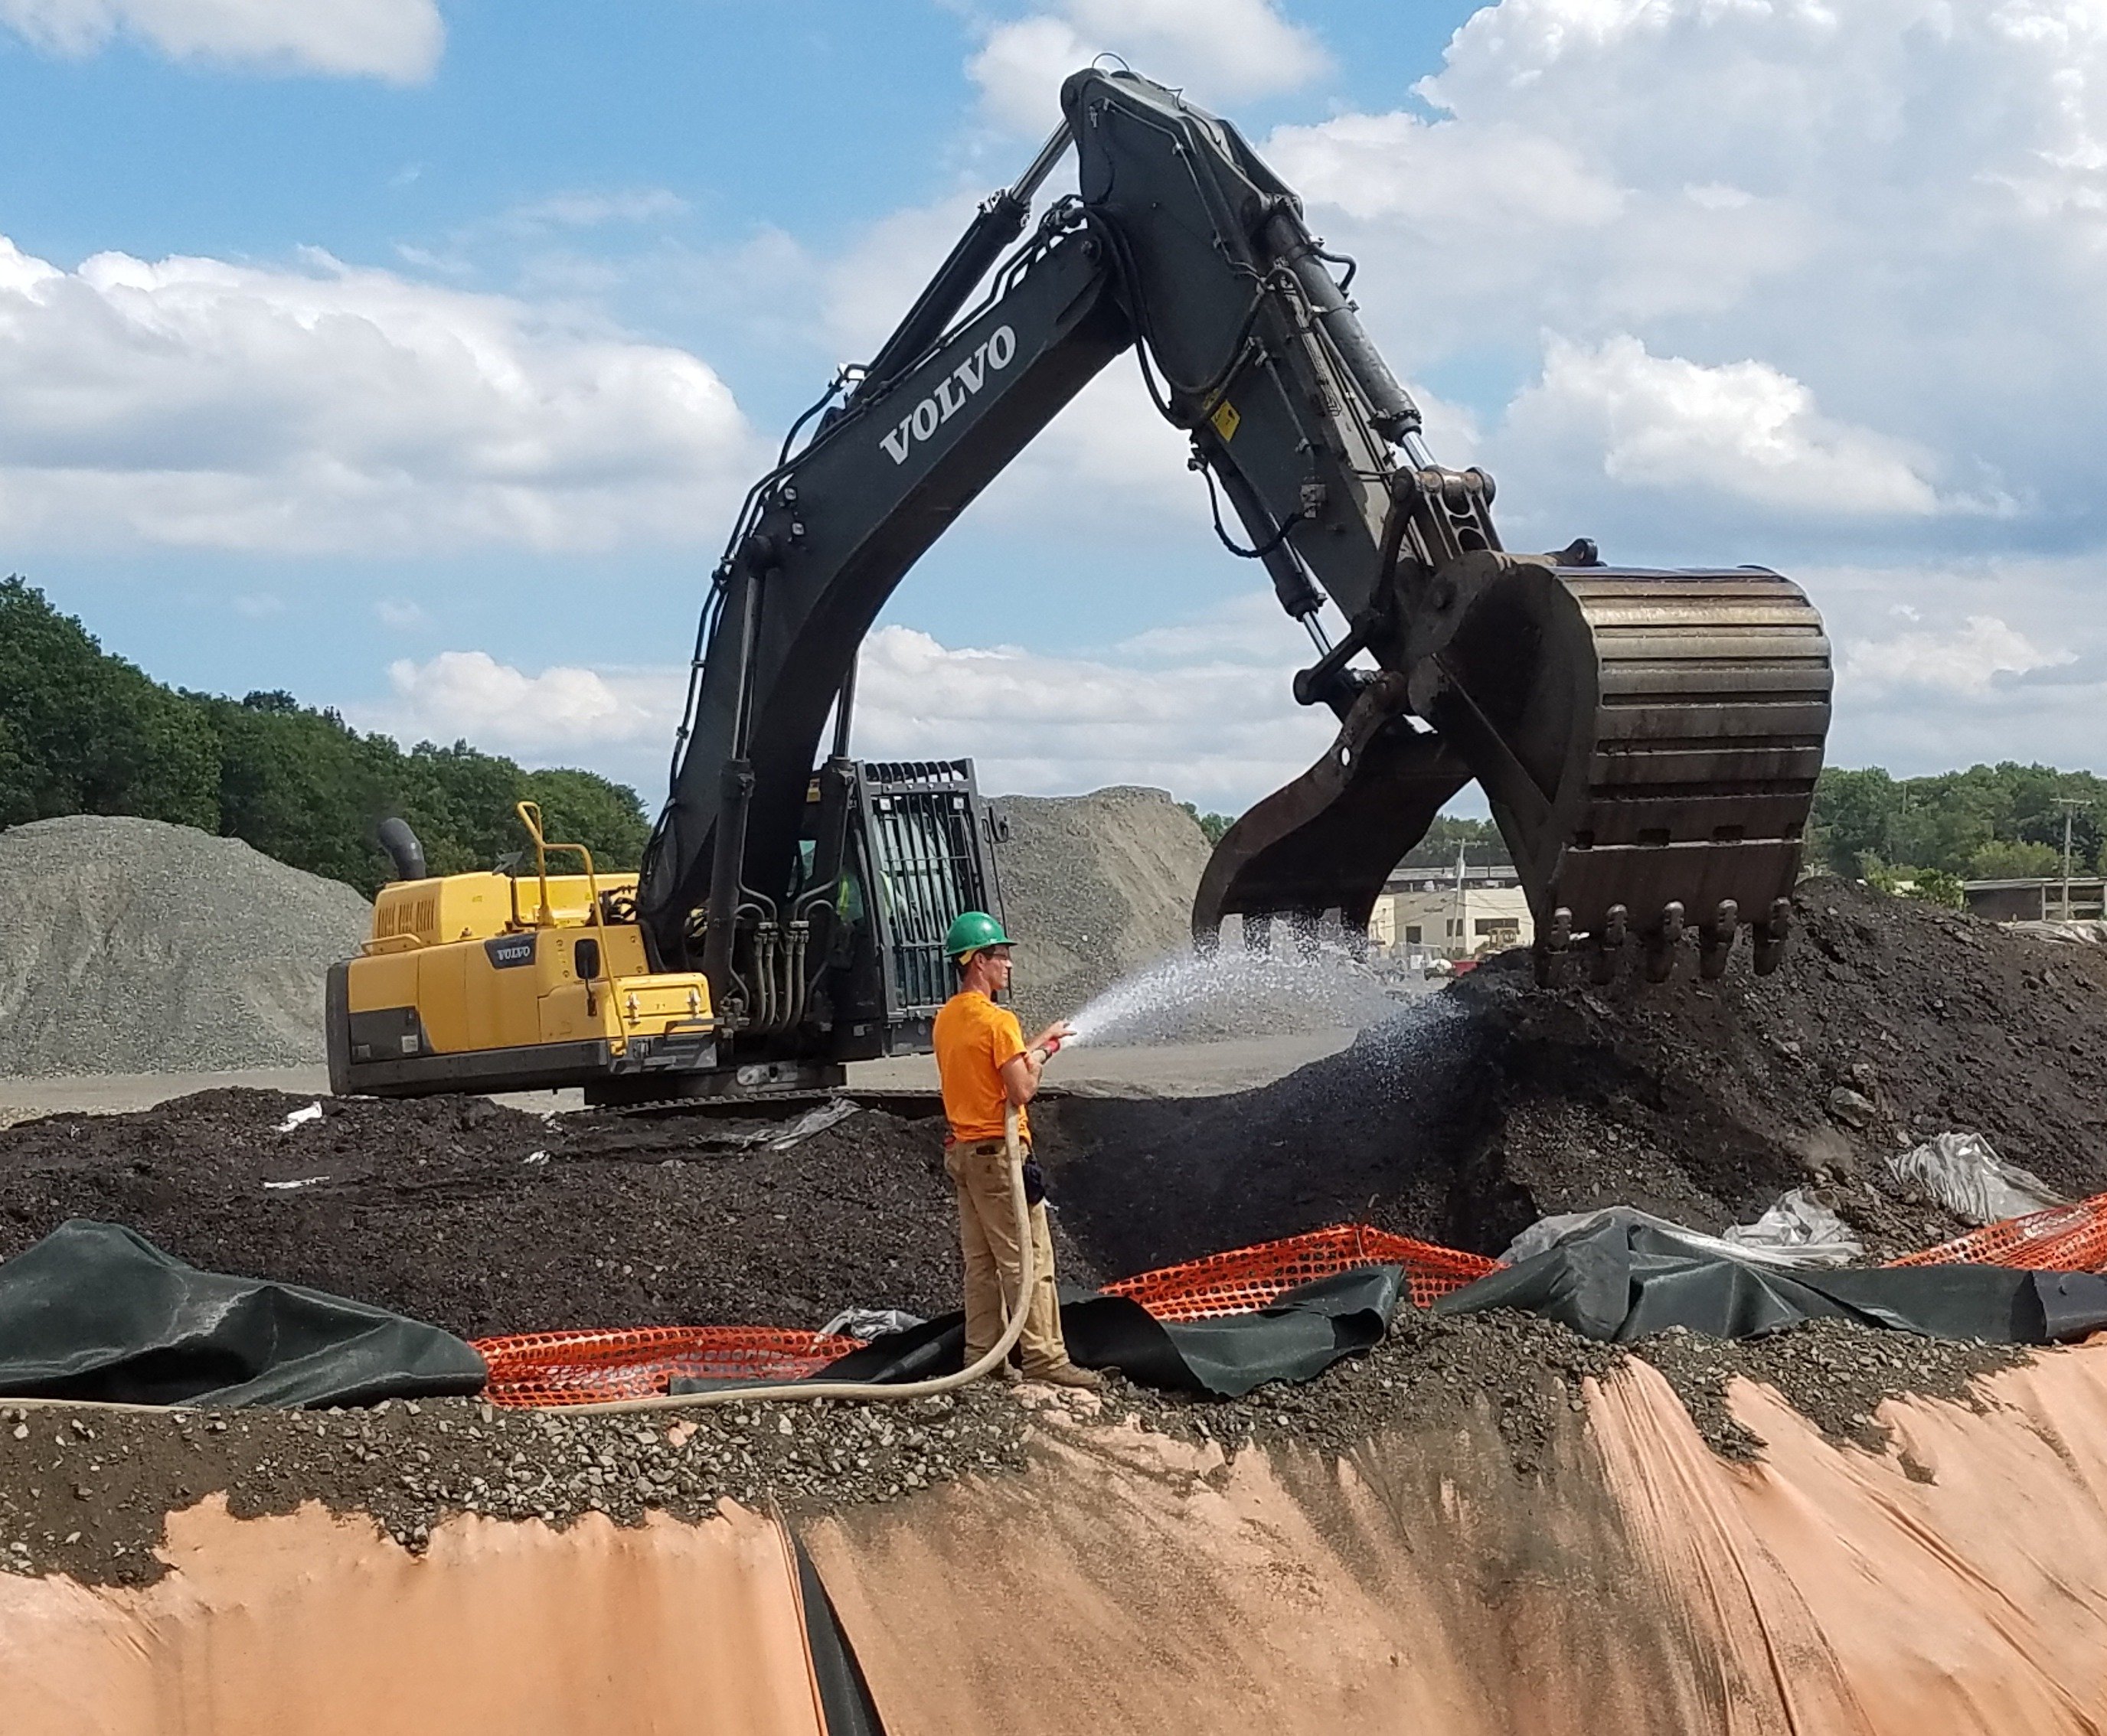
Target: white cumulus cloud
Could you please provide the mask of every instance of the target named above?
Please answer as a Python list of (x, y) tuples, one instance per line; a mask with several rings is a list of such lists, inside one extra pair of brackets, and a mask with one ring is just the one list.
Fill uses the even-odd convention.
[(1061, 81), (1102, 53), (1118, 54), (1145, 74), (1188, 89), (1206, 105), (1301, 87), (1329, 69), (1331, 59), (1313, 32), (1285, 17), (1273, 0), (1062, 0), (1054, 8), (994, 28), (968, 66), (988, 115), (1000, 124), (1023, 133), (1049, 133), (1059, 119), (1058, 93)]
[(1997, 616), (1981, 614), (1970, 616), (1957, 629), (1947, 631), (1914, 631), (1882, 639), (1847, 641), (1839, 663), (1842, 679), (1857, 683), (1868, 693), (1900, 687), (1917, 687), (1946, 694), (1983, 694), (2001, 676), (2019, 675), (2074, 663), (2078, 654), (2068, 649), (2042, 647)]
[[(991, 792), (1066, 794), (1116, 783), (1153, 784), (1208, 806), (1235, 811), (1308, 768), (1336, 732), (1331, 713), (1297, 707), (1289, 692), (1300, 639), (1267, 599), (1251, 597), (1173, 629), (1155, 630), (1089, 656), (1053, 656), (1009, 647), (948, 646), (927, 633), (896, 625), (878, 628), (864, 644), (859, 672), (854, 751), (863, 758), (974, 757), (982, 787)], [(559, 665), (529, 671), (474, 649), (390, 664), (386, 698), (346, 710), (362, 727), (384, 729), (405, 741), (460, 739), (532, 762), (583, 763), (633, 781), (654, 799), (685, 690), (685, 671), (674, 666), (597, 669)]]
[(695, 356), (513, 298), (437, 287), (313, 254), (297, 270), (178, 257), (151, 262), (119, 253), (98, 254), (69, 272), (0, 240), (0, 523), (16, 546), (166, 545), (290, 552), (400, 553), (488, 544), (550, 550), (608, 546), (621, 540), (707, 541), (720, 532), (725, 505), (757, 468), (757, 446), (725, 384)]
[(681, 676), (676, 670), (609, 671), (557, 665), (530, 675), (480, 650), (444, 652), (423, 662), (404, 659), (389, 665), (390, 700), (361, 712), (374, 727), (384, 728), (405, 739), (467, 740), (486, 749), (532, 758), (569, 757), (657, 738), (671, 746), (681, 692)]
[[(1663, 471), (1740, 472), (1750, 486), (1648, 502), (1660, 558), (1720, 517), (1801, 546), (1819, 453), (1862, 469), (1861, 503), (1813, 500), (1820, 515), (1894, 518), (1918, 548), (1940, 545), (1930, 521), (2008, 518), (2010, 549), (2107, 538), (2107, 441), (2098, 424), (2107, 393), (2107, 12), (2091, 0), (1503, 0), (1472, 15), (1413, 102), (1278, 130), (1263, 148), (1308, 200), (1314, 227), (1363, 259), (1356, 292), (1377, 336), (1406, 372), (1467, 372), (1485, 419), (1533, 373), (1548, 332), (1564, 344), (1567, 379), (1642, 412), (1647, 399), (1700, 397), (1695, 374), (1674, 384), (1672, 363), (1704, 371), (1716, 408), (1746, 402), (1754, 419), (1745, 438), (1700, 415), (1687, 455), (1623, 437), (1584, 467), (1613, 521), (1620, 491), (1655, 492)], [(1509, 513), (1527, 514), (1544, 478), (1496, 437), (1484, 456), (1502, 475)], [(1598, 442), (1621, 438), (1616, 418), (1598, 416)]]
[(201, 59), (327, 74), (372, 77), (398, 83), (420, 83), (433, 74), (443, 52), (445, 29), (435, 0), (0, 0), (0, 26), (12, 29), (40, 48), (69, 56), (90, 55), (119, 36), (137, 38), (177, 59)]
[[(1707, 367), (1682, 358), (1651, 355), (1642, 341), (1626, 334), (1592, 347), (1552, 338), (1540, 380), (1518, 396), (1510, 408), (1504, 443), (1510, 451), (1544, 444), (1552, 451), (1529, 455), (1530, 468), (1544, 472), (1595, 460), (1596, 477), (1637, 489), (1706, 491), (1788, 511), (1846, 516), (1927, 515), (1942, 509), (1939, 493), (1920, 470), (1924, 457), (1903, 442), (1822, 416), (1808, 388), (1771, 366), (1753, 359)], [(1572, 491), (1584, 494), (1586, 482), (1575, 478)]]

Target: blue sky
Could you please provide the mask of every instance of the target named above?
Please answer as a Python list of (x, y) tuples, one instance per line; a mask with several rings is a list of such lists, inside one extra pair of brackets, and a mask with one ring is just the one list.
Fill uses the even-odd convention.
[[(1233, 118), (1308, 199), (1318, 227), (1363, 257), (1363, 306), (1393, 361), (1431, 399), (1443, 455), (1495, 469), (1511, 542), (1553, 547), (1584, 530), (1632, 561), (1768, 563), (1805, 576), (1836, 630), (1842, 670), (1836, 757), (1916, 770), (2003, 756), (2100, 765), (2107, 656), (2096, 604), (2102, 332), (2102, 27), (2078, 0), (2021, 0), (1956, 17), (1931, 0), (1868, 0), (1844, 16), (1796, 0), (1754, 8), (1508, 0), (1496, 7), (1278, 0), (1051, 0), (1001, 5), (684, 0), (617, 7), (440, 0), (0, 0), (0, 558), (159, 677), (216, 691), (284, 686), (371, 726), (615, 771), (654, 793), (701, 585), (757, 453), (839, 362), (868, 354), (983, 191), (1011, 177), (1049, 123), (1058, 71), (1103, 47)], [(1284, 697), (1301, 643), (1246, 567), (1217, 552), (1176, 439), (1155, 424), (1120, 364), (909, 577), (871, 650), (869, 750), (975, 752), (998, 787), (1054, 790), (1139, 780), (1233, 807), (1293, 773), (1326, 733)]]

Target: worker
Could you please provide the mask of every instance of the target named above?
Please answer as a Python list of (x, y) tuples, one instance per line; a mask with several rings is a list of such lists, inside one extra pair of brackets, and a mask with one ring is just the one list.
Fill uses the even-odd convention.
[[(995, 1000), (1009, 985), (1012, 942), (998, 922), (986, 913), (968, 910), (950, 923), (945, 952), (960, 972), (959, 989), (938, 1013), (932, 1032), (946, 1119), (946, 1167), (956, 1187), (964, 1266), (966, 1362), (968, 1366), (991, 1350), (1002, 1335), (1008, 1311), (1018, 1306), (1022, 1260), (1011, 1190), (1004, 1123), (1005, 1106), (1015, 1106), (1023, 1155), (1030, 1157), (1030, 1128), (1026, 1107), (1037, 1092), (1044, 1066), (1071, 1031), (1065, 1022), (1054, 1023), (1027, 1046), (1016, 1015)], [(1099, 1377), (1070, 1361), (1062, 1330), (1044, 1191), (1036, 1164), (1027, 1162), (1026, 1170), (1036, 1276), (1018, 1344), (1023, 1379), (1066, 1387), (1095, 1388)]]

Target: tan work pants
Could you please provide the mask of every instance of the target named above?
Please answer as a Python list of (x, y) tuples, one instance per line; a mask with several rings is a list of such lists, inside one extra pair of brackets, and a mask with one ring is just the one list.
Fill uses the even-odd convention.
[[(953, 1143), (946, 1151), (946, 1169), (956, 1186), (964, 1265), (965, 1360), (968, 1366), (991, 1349), (1002, 1335), (1008, 1307), (1013, 1305), (1018, 1291), (1022, 1260), (1010, 1191), (1006, 1146), (1002, 1141)], [(1069, 1361), (1060, 1325), (1053, 1252), (1044, 1201), (1030, 1209), (1036, 1275), (1018, 1343), (1024, 1373), (1028, 1376), (1064, 1366)]]

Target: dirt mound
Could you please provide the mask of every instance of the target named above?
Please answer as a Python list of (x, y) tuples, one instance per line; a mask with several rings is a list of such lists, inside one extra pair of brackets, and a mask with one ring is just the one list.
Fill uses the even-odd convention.
[[(124, 1222), (178, 1258), (211, 1269), (306, 1285), (381, 1305), (469, 1337), (582, 1326), (759, 1323), (817, 1328), (848, 1305), (901, 1308), (928, 1316), (959, 1305), (961, 1279), (954, 1191), (941, 1168), (941, 1123), (867, 1110), (779, 1151), (786, 1123), (688, 1113), (531, 1115), (473, 1097), (399, 1101), (328, 1100), (323, 1117), (279, 1133), (279, 1124), (302, 1100), (273, 1092), (223, 1088), (133, 1115), (53, 1116), (0, 1132), (0, 1260), (15, 1255), (71, 1216)], [(1088, 1282), (1093, 1268), (1057, 1231), (1062, 1280)]]
[(1920, 1247), (1956, 1231), (1956, 1220), (1890, 1181), (1882, 1155), (1938, 1130), (1981, 1130), (2007, 1155), (2074, 1195), (2107, 1189), (2107, 953), (2017, 938), (1976, 920), (1826, 879), (1800, 887), (1798, 937), (1783, 968), (1766, 979), (1750, 975), (1745, 951), (1723, 981), (1535, 989), (1525, 957), (1509, 954), (1362, 1035), (1350, 1049), (1264, 1088), (1226, 1098), (1166, 1101), (1069, 1100), (1037, 1118), (1076, 1235), (1106, 1270), (1130, 1270), (1349, 1218), (1494, 1254), (1538, 1214), (1626, 1203), (1710, 1231), (1763, 1209), (1785, 1189), (1814, 1182), (1881, 1254)]
[(1076, 797), (1003, 796), (991, 804), (1009, 835), (995, 850), (1009, 925), (1021, 941), (1017, 998), (1020, 1017), (1034, 1028), (1072, 1012), (1121, 976), (1190, 946), (1190, 904), (1211, 850), (1196, 821), (1161, 790), (1117, 786)]
[(323, 1059), (322, 991), (327, 965), (351, 953), (369, 931), (369, 906), (350, 888), (276, 863), (239, 841), (147, 819), (79, 815), (38, 822), (0, 832), (0, 1070), (18, 1076), (215, 1070), (304, 1064)]

